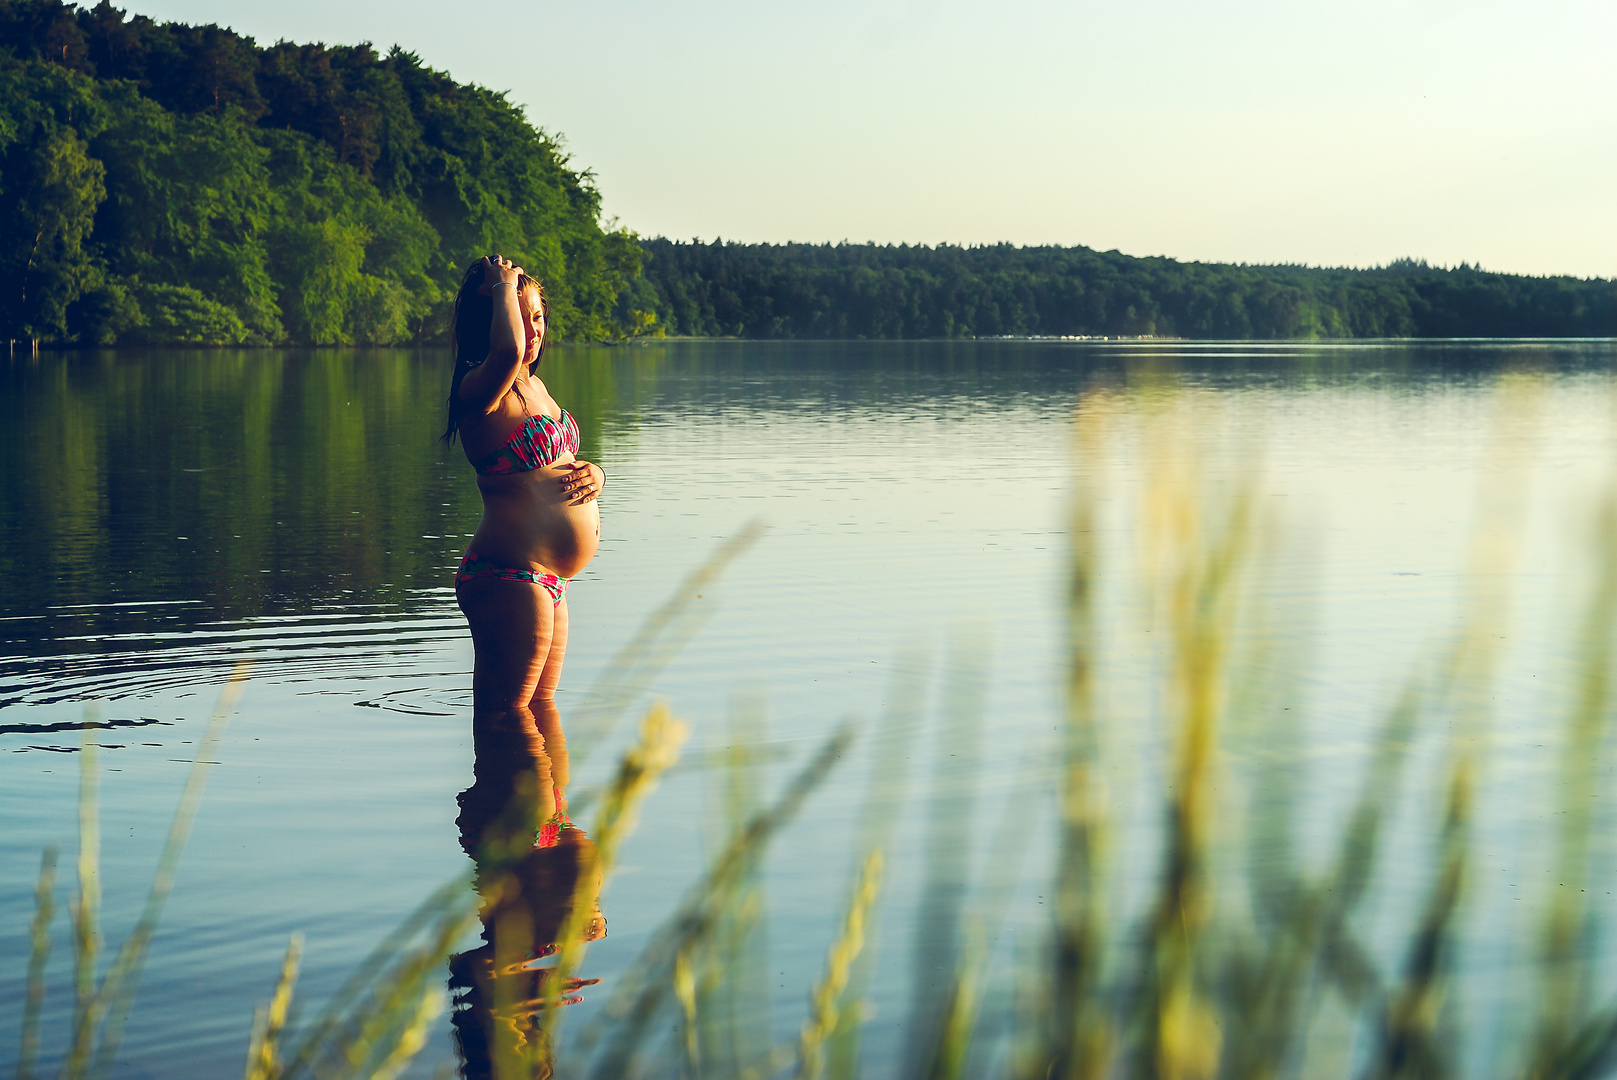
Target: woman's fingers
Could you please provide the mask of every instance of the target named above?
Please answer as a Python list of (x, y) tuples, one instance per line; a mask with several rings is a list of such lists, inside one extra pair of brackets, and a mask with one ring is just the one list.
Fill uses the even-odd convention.
[(582, 505), (598, 497), (599, 493), (588, 463), (574, 462), (564, 466), (572, 471), (560, 478), (563, 495), (568, 498), (573, 506)]
[(590, 483), (593, 479), (586, 465), (574, 462), (564, 466), (571, 471), (559, 478), (563, 492), (570, 494), (582, 485)]
[(522, 272), (520, 268), (513, 267), (510, 261), (496, 254), (483, 256), (481, 263), (483, 270), (483, 281), (477, 291), (481, 295), (492, 295), (493, 286), (501, 282), (515, 282)]

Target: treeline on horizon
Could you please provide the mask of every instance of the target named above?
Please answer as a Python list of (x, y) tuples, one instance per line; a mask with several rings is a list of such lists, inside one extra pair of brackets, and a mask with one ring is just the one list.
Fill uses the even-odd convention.
[(668, 334), (699, 337), (908, 339), (1001, 336), (1162, 336), (1222, 339), (1293, 339), (1415, 337), (1599, 337), (1617, 335), (1617, 281), (1491, 273), (1469, 265), (1445, 269), (1407, 258), (1373, 270), (1195, 263), (1070, 247), (761, 244), (678, 242), (660, 238), (641, 242), (646, 252), (645, 280), (655, 292), (659, 325)]
[(1268, 338), (1459, 336), (1606, 336), (1617, 334), (1617, 285), (1607, 280), (1491, 274), (1469, 265), (1447, 270), (1408, 260), (1371, 270), (1188, 263), (1073, 247), (812, 245), (647, 241), (603, 222), (595, 178), (500, 93), (455, 81), (404, 50), (280, 42), (266, 47), (227, 29), (131, 18), (105, 0), (89, 9), (51, 0), (0, 0), (0, 337), (57, 344), (322, 345), (443, 342), (454, 289), (464, 266), (490, 250), (513, 257), (547, 284), (551, 334), (559, 340), (612, 341), (641, 336), (892, 339), (1091, 335)]
[(490, 250), (507, 254), (543, 279), (551, 296), (551, 332), (561, 339), (596, 340), (633, 336), (653, 325), (653, 298), (638, 276), (642, 252), (630, 232), (603, 227), (594, 179), (500, 93), (459, 83), (397, 48), (381, 56), (370, 46), (270, 45), (216, 26), (191, 26), (129, 16), (104, 0), (91, 10), (51, 0), (0, 0), (0, 336), (59, 344), (351, 344), (444, 340), (454, 289), (465, 266)]

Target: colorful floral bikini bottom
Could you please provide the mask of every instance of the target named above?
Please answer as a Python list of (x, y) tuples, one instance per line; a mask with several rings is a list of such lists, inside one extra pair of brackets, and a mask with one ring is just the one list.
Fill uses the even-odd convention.
[(479, 558), (472, 550), (467, 549), (456, 574), (456, 583), (483, 578), (496, 578), (501, 580), (529, 582), (544, 588), (552, 598), (553, 606), (558, 606), (566, 594), (568, 580), (554, 574), (519, 568), (502, 567)]

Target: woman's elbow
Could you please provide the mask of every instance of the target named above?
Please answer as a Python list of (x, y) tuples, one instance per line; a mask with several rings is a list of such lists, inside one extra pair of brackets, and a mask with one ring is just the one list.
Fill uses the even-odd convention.
[(501, 343), (492, 345), (486, 362), (492, 370), (502, 370), (508, 368), (513, 368), (521, 361), (522, 353), (521, 348), (515, 343), (507, 344)]

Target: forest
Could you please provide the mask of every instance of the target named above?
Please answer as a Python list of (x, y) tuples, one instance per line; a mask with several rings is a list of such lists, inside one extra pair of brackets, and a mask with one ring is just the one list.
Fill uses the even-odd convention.
[(1144, 335), (1236, 339), (1494, 336), (1605, 336), (1617, 334), (1617, 284), (1608, 280), (1494, 274), (1469, 265), (1443, 269), (1410, 259), (1367, 270), (1191, 263), (1072, 247), (750, 244), (650, 239), (603, 222), (596, 178), (501, 93), (455, 80), (396, 47), (383, 55), (370, 45), (260, 44), (227, 29), (133, 18), (104, 0), (91, 9), (51, 0), (0, 0), (0, 337), (62, 346), (141, 345), (403, 344), (444, 341), (454, 288), (465, 265), (495, 249), (535, 272), (548, 287), (551, 334), (562, 341), (619, 341), (645, 336), (865, 339)]
[(1070, 247), (754, 244), (642, 240), (646, 255), (644, 278), (655, 292), (659, 325), (668, 335), (764, 338), (958, 338), (1005, 336), (1160, 336), (1209, 339), (1310, 339), (1323, 338), (1605, 336), (1617, 335), (1617, 281), (1499, 274), (1468, 265), (1444, 269), (1406, 258), (1374, 270), (1194, 263)]
[(231, 345), (395, 343), (442, 340), (459, 274), (479, 255), (498, 249), (540, 276), (550, 293), (552, 333), (564, 340), (604, 340), (630, 337), (652, 326), (651, 295), (638, 275), (642, 252), (632, 233), (603, 226), (593, 175), (572, 165), (564, 149), (500, 93), (456, 82), (400, 49), (279, 43), (266, 47), (221, 27), (159, 23), (101, 3), (92, 10), (49, 0), (0, 0), (0, 337), (66, 345), (143, 344)]

